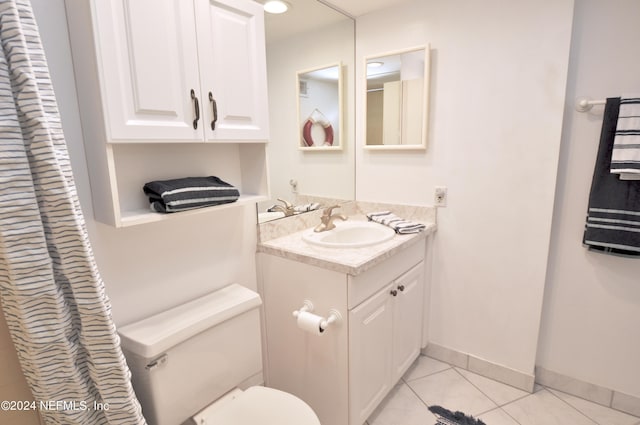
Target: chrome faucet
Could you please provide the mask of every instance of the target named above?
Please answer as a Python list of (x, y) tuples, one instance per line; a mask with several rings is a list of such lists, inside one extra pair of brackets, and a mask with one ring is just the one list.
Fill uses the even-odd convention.
[(323, 214), (321, 217), (321, 223), (313, 229), (316, 232), (321, 232), (330, 230), (336, 227), (334, 223), (333, 223), (335, 219), (347, 220), (347, 216), (340, 214), (332, 215), (332, 211), (336, 208), (340, 208), (339, 204), (327, 207), (323, 212)]
[(277, 212), (283, 212), (285, 215), (285, 217), (292, 216), (295, 212), (294, 206), (292, 204), (285, 200), (280, 198), (277, 198), (278, 201), (282, 202), (283, 205), (276, 205), (271, 208), (270, 207), (270, 211)]

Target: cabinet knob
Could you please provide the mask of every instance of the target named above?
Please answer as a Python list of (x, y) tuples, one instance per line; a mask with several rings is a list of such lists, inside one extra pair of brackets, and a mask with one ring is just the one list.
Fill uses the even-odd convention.
[(397, 297), (397, 290), (393, 289), (395, 290), (392, 290), (391, 289), (390, 294), (395, 297), (396, 295)]
[(403, 285), (399, 285), (397, 288), (398, 290), (402, 292), (403, 291), (405, 290), (405, 286)]

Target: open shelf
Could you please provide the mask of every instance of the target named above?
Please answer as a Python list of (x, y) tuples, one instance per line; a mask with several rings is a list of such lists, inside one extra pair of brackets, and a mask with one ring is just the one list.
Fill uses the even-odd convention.
[(135, 210), (126, 211), (122, 213), (118, 227), (126, 227), (172, 219), (178, 217), (182, 217), (234, 208), (259, 202), (268, 199), (268, 196), (258, 195), (241, 195), (239, 199), (235, 202), (231, 203), (208, 207), (201, 208), (185, 211), (165, 214), (151, 211), (149, 209), (143, 210), (139, 209)]
[[(94, 214), (98, 221), (117, 227), (126, 227), (159, 221), (239, 207), (268, 199), (268, 194), (265, 152), (266, 143), (243, 144), (221, 143), (165, 143), (151, 144), (145, 143), (135, 144), (106, 144), (106, 172), (98, 175), (97, 168), (93, 170), (96, 177), (92, 183), (94, 203)], [(174, 213), (164, 214), (150, 211), (148, 199), (142, 189), (145, 183), (156, 180), (165, 180), (186, 177), (200, 177), (203, 176), (216, 176), (237, 188), (241, 196), (236, 202)]]

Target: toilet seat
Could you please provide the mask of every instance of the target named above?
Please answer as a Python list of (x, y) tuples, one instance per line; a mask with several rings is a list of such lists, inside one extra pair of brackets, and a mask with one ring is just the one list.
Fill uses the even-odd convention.
[(197, 425), (212, 425), (216, 424), (235, 425), (281, 425), (285, 424), (306, 425), (320, 425), (319, 420), (311, 408), (302, 400), (288, 393), (271, 388), (267, 388), (259, 386), (254, 386), (235, 396), (218, 406), (211, 406), (205, 409), (193, 418)]

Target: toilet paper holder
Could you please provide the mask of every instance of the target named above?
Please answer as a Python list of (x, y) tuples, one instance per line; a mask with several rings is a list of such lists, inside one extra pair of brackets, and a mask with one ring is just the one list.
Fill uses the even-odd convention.
[[(338, 324), (342, 321), (342, 317), (338, 310), (334, 309), (329, 309), (329, 317), (323, 319), (320, 323), (320, 332), (324, 332), (331, 324)], [(305, 300), (302, 307), (292, 313), (293, 317), (297, 318), (300, 313), (304, 312), (308, 312), (310, 313), (314, 311), (314, 306), (312, 302), (308, 300)]]

